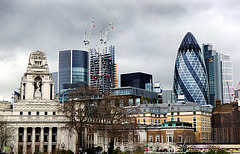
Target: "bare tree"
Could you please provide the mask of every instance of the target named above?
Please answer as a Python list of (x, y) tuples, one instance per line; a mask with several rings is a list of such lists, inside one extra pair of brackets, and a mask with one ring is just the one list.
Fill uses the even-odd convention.
[(105, 95), (102, 101), (98, 106), (98, 124), (96, 130), (109, 139), (110, 139), (109, 148), (109, 153), (112, 153), (114, 148), (114, 139), (118, 138), (130, 140), (131, 139), (134, 143), (134, 139), (136, 134), (137, 124), (136, 119), (133, 115), (137, 110), (136, 108), (132, 107), (127, 107), (128, 103), (126, 97), (122, 96), (111, 96)]
[(100, 98), (100, 94), (96, 88), (90, 87), (81, 87), (77, 89), (73, 91), (72, 91), (66, 96), (65, 97), (69, 100), (64, 102), (63, 111), (64, 115), (66, 116), (68, 120), (67, 125), (68, 128), (76, 131), (77, 135), (77, 143), (76, 150), (77, 154), (79, 152), (79, 148), (81, 148), (85, 149), (84, 138), (83, 133), (85, 128), (89, 125), (93, 118), (96, 113), (96, 104)]
[(0, 153), (3, 148), (4, 150), (4, 146), (9, 145), (11, 140), (13, 136), (12, 137), (13, 132), (12, 134), (13, 129), (9, 127), (8, 123), (5, 121), (0, 121)]
[(114, 146), (114, 139), (118, 137), (124, 138), (128, 137), (130, 139), (134, 141), (134, 139), (136, 132), (137, 125), (136, 118), (132, 115), (136, 112), (136, 108), (132, 107), (127, 107), (127, 101), (126, 97), (120, 96), (109, 96), (108, 94), (102, 95), (96, 88), (90, 87), (82, 87), (70, 92), (67, 96), (68, 101), (64, 101), (63, 111), (64, 115), (68, 118), (67, 127), (70, 129), (75, 130), (78, 135), (77, 147), (76, 152), (78, 153), (80, 147), (84, 149), (86, 148), (83, 135), (84, 129), (88, 127), (93, 132), (98, 132), (103, 135), (110, 140), (110, 148), (109, 152), (112, 153)]

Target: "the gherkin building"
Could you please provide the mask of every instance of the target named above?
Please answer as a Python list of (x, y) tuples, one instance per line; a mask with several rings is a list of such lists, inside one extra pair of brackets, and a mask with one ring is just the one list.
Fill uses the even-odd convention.
[(202, 52), (195, 38), (192, 34), (193, 33), (188, 32), (185, 36), (178, 50), (177, 56), (175, 64), (174, 81), (173, 86), (174, 92), (177, 97), (180, 95), (184, 95), (185, 97), (185, 101), (195, 102), (199, 104), (199, 105), (203, 105), (208, 104), (208, 85), (207, 74), (205, 65)]

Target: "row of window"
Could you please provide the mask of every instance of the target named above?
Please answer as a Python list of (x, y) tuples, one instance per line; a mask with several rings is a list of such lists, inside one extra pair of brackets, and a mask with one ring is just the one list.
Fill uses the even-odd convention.
[[(173, 136), (173, 135), (168, 134), (166, 137), (166, 142), (173, 142), (174, 137)], [(158, 134), (156, 134), (155, 137), (155, 142), (160, 142), (160, 135)], [(153, 136), (151, 133), (149, 136), (149, 142), (153, 142)], [(176, 141), (181, 142), (182, 142), (182, 135), (178, 135), (178, 140)], [(161, 135), (161, 142), (163, 143), (163, 135)]]
[[(34, 115), (40, 115), (39, 111), (35, 112), (33, 112), (29, 111), (27, 115), (33, 115), (32, 113), (36, 113)], [(52, 112), (52, 114), (48, 114), (51, 112), (44, 112), (44, 114), (40, 114), (43, 115), (56, 115), (56, 112)], [(20, 115), (24, 115), (22, 110), (21, 112), (20, 110)]]
[[(160, 124), (161, 122), (161, 120), (159, 119), (155, 119), (155, 124), (158, 124), (156, 123)], [(142, 120), (143, 124), (146, 124), (146, 119), (144, 119)], [(141, 123), (141, 119), (138, 119), (138, 123), (140, 124)], [(164, 119), (162, 123), (165, 123), (166, 121), (166, 119)], [(153, 123), (153, 119), (151, 119), (151, 125)], [(178, 120), (180, 121), (180, 117)]]

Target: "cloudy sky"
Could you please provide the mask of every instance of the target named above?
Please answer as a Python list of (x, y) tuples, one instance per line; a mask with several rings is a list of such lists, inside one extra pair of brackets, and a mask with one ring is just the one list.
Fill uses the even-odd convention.
[(172, 89), (174, 66), (178, 48), (185, 34), (190, 31), (196, 38), (200, 46), (204, 43), (212, 43), (215, 49), (222, 53), (230, 55), (233, 63), (235, 89), (240, 79), (239, 61), (240, 57), (240, 1), (236, 0), (193, 0), (122, 0), (90, 0), (86, 1), (78, 0), (43, 0), (39, 1), (25, 0), (1, 0), (0, 3), (0, 94), (0, 100), (10, 100), (12, 92), (20, 87), (20, 81), (27, 67), (29, 54), (34, 51), (39, 50), (45, 52), (47, 56), (50, 72), (58, 71), (58, 51), (66, 49), (82, 49), (86, 48), (83, 43), (83, 36), (84, 32), (94, 16), (96, 26), (92, 31), (90, 47), (96, 47), (99, 43), (99, 31), (106, 26), (112, 20), (114, 28), (109, 32), (109, 38), (108, 45), (116, 45), (116, 61), (118, 65), (118, 76), (123, 73), (127, 73), (139, 71), (152, 74), (155, 82), (159, 81), (164, 88), (168, 89)]

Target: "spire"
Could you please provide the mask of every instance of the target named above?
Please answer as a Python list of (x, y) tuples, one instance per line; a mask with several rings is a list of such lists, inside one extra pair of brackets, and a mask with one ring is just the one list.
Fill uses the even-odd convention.
[(178, 50), (178, 52), (188, 51), (187, 50), (187, 49), (191, 50), (193, 49), (194, 51), (198, 51), (200, 52), (201, 50), (197, 42), (197, 41), (191, 32), (188, 32), (183, 39), (181, 44)]

